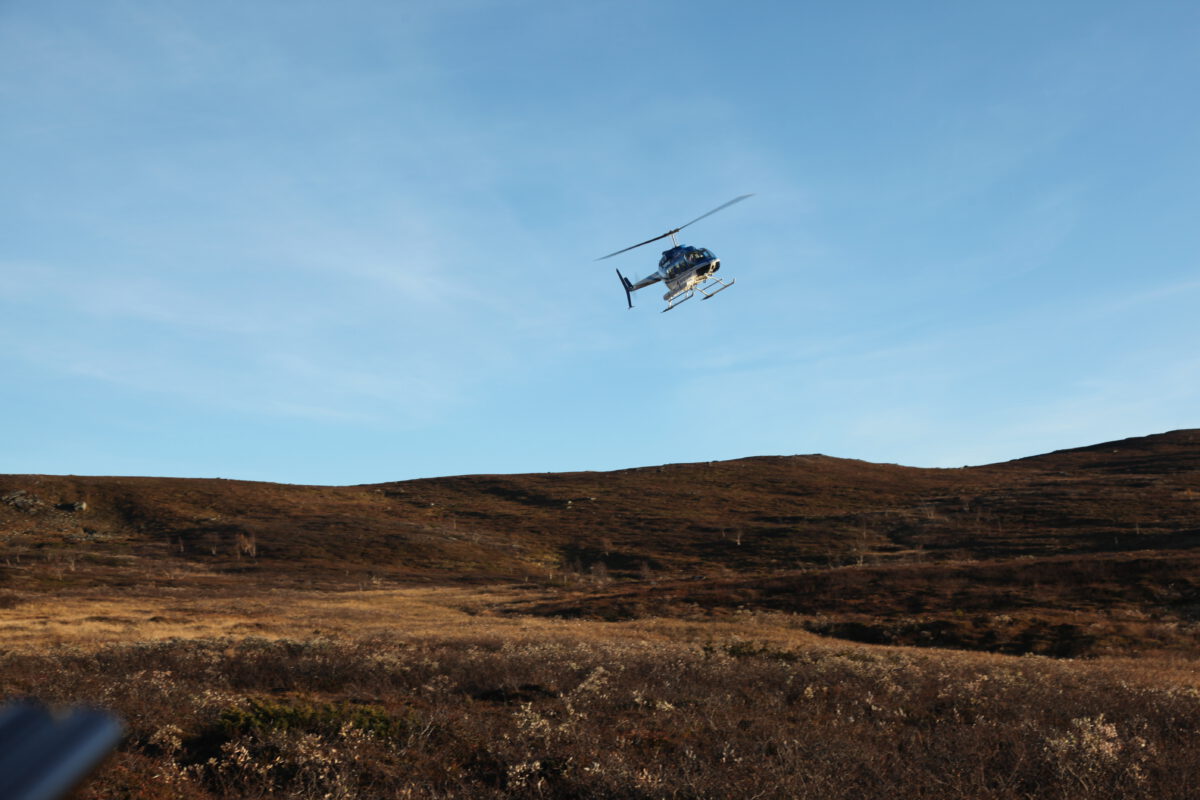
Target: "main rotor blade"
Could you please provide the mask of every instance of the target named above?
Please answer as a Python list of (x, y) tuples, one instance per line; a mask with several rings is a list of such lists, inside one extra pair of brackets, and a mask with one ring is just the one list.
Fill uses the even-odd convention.
[(738, 197), (698, 217), (676, 229), (672, 232), (677, 232), (688, 226), (717, 212), (753, 196), (753, 194), (747, 194)]
[(638, 244), (637, 244), (596, 259), (597, 260), (604, 260), (614, 256), (670, 236), (678, 231), (680, 229), (676, 229)]
[(717, 212), (753, 196), (753, 194), (747, 194), (735, 198), (721, 205), (683, 225), (669, 231), (661, 235), (596, 259), (597, 260), (603, 260), (628, 251), (673, 235), (679, 232), (683, 229)]

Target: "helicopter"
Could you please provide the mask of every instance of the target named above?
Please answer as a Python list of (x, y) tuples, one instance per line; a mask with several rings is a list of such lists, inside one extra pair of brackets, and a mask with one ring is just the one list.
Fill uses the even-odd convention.
[(683, 229), (717, 212), (753, 196), (746, 194), (735, 198), (688, 222), (661, 235), (596, 259), (604, 260), (670, 236), (674, 246), (662, 252), (657, 271), (634, 283), (616, 270), (626, 294), (628, 306), (632, 309), (632, 292), (661, 281), (666, 283), (668, 290), (662, 298), (668, 303), (663, 312), (671, 310), (698, 292), (708, 299), (733, 285), (735, 280), (724, 281), (712, 275), (720, 268), (720, 260), (708, 249), (679, 244), (676, 235)]

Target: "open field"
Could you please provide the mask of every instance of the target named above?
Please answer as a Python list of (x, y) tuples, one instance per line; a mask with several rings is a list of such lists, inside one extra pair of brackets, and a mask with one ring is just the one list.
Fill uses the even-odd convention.
[(3, 637), (13, 645), (0, 664), (5, 694), (32, 694), (54, 704), (96, 702), (118, 710), (131, 728), (126, 744), (81, 790), (79, 797), (895, 797), (1191, 797), (1200, 777), (1200, 672), (1191, 658), (1069, 660), (857, 644), (816, 636), (786, 614), (754, 614), (732, 619), (643, 618), (615, 623), (492, 613), (524, 592), (450, 588), (334, 592), (279, 590), (250, 596), (150, 592), (117, 598), (32, 599), (3, 612)]
[(0, 475), (0, 690), (57, 704), (96, 703), (115, 709), (130, 727), (125, 744), (78, 793), (79, 798), (440, 797), (1186, 798), (1200, 788), (1200, 433), (1185, 431), (961, 471), (921, 470), (812, 456), (568, 475), (477, 476), (362, 487), (301, 487), (221, 481)]
[(1192, 797), (1200, 775), (1200, 672), (1191, 658), (1069, 660), (858, 644), (818, 637), (784, 614), (758, 614), (734, 620), (647, 618), (613, 623), (490, 614), (486, 609), (520, 594), (456, 588), (331, 593), (274, 592), (261, 596), (143, 595), (122, 599), (33, 600), (4, 612), (4, 637), (16, 645), (0, 661), (5, 694), (33, 694), (53, 704), (95, 702), (114, 708), (131, 729), (123, 748), (80, 790), (79, 797), (941, 797)]

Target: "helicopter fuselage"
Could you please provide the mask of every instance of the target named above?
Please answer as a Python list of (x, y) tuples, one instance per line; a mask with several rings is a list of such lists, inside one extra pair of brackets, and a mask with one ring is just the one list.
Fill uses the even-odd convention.
[[(669, 287), (663, 298), (668, 304), (666, 311), (690, 297), (694, 291), (699, 290), (707, 297), (729, 286), (712, 275), (720, 269), (720, 260), (708, 249), (686, 245), (677, 245), (663, 252), (657, 271), (632, 284), (617, 271), (626, 290), (627, 300), (631, 292), (662, 281)], [(704, 287), (709, 286), (711, 281), (721, 285), (719, 289), (706, 291)], [(629, 299), (630, 308), (633, 302)]]
[(717, 271), (721, 265), (719, 259), (709, 250), (688, 245), (678, 245), (663, 251), (657, 271), (634, 283), (632, 288), (639, 289), (660, 281), (666, 282), (672, 291), (667, 294), (677, 293), (677, 287), (696, 282)]
[(712, 252), (706, 249), (684, 245), (671, 248), (663, 252), (658, 271), (662, 279), (668, 281), (693, 273), (700, 275), (706, 275), (719, 269), (719, 261)]
[(747, 194), (735, 198), (685, 224), (652, 238), (601, 257), (596, 260), (603, 260), (668, 237), (672, 240), (673, 247), (663, 251), (656, 271), (636, 282), (632, 282), (616, 270), (626, 295), (628, 307), (632, 308), (632, 292), (661, 281), (667, 283), (668, 291), (663, 298), (668, 304), (664, 311), (670, 310), (698, 292), (706, 299), (733, 285), (734, 281), (725, 281), (712, 275), (721, 268), (719, 259), (708, 249), (679, 244), (676, 235), (683, 229), (713, 214), (752, 196)]

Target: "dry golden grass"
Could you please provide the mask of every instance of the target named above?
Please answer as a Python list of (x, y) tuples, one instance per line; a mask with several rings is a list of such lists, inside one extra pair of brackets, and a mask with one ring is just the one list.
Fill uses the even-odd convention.
[(78, 795), (81, 800), (116, 798), (329, 798), (390, 797), (830, 798), (1188, 798), (1200, 772), (1200, 669), (1185, 657), (1071, 660), (861, 644), (816, 636), (792, 613), (747, 611), (722, 618), (641, 618), (613, 622), (514, 615), (506, 609), (535, 600), (543, 590), (526, 587), (411, 586), (336, 592), (254, 588), (228, 580), (203, 586), (133, 586), (121, 597), (85, 591), (59, 596), (24, 594), (0, 610), (0, 687), (6, 695), (34, 693), (52, 703), (98, 703), (114, 709), (129, 723), (130, 738)]
[(798, 626), (790, 615), (763, 613), (725, 621), (692, 621), (669, 618), (649, 618), (612, 623), (493, 613), (497, 609), (541, 594), (522, 588), (410, 587), (342, 592), (275, 589), (264, 592), (190, 592), (177, 589), (158, 593), (142, 591), (127, 597), (98, 596), (89, 593), (69, 596), (31, 595), (13, 607), (0, 609), (0, 641), (11, 651), (41, 650), (51, 646), (94, 648), (115, 644), (182, 639), (207, 639), (229, 636), (252, 636), (265, 639), (360, 639), (379, 635), (416, 640), (447, 640), (494, 636), (557, 640), (604, 641), (630, 640), (692, 642), (747, 636), (782, 647), (821, 646), (826, 641)]

